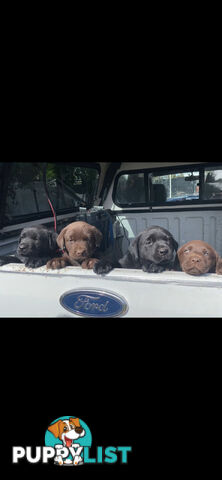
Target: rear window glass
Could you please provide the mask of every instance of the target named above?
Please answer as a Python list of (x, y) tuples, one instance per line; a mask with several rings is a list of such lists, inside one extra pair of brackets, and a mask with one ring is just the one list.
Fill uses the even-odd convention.
[(164, 175), (150, 175), (151, 195), (151, 201), (155, 203), (170, 202), (178, 201), (199, 200), (199, 172), (181, 172), (179, 173), (170, 174)]
[(222, 164), (218, 163), (211, 167), (206, 165), (196, 166), (188, 168), (187, 167), (181, 168), (177, 167), (173, 168), (163, 168), (152, 171), (148, 169), (134, 172), (130, 171), (121, 173), (116, 177), (113, 196), (114, 203), (121, 207), (134, 206), (165, 205), (169, 206), (174, 204), (179, 205), (185, 205), (189, 203), (197, 204), (203, 202), (211, 202), (222, 201)]
[(120, 204), (128, 204), (126, 205), (135, 204), (142, 204), (146, 202), (145, 190), (144, 173), (132, 173), (130, 174), (124, 174), (120, 176), (117, 186), (116, 191), (115, 197), (116, 201)]
[(204, 182), (203, 195), (204, 199), (209, 200), (222, 200), (222, 166), (221, 169), (217, 169), (213, 168), (207, 169), (206, 170), (204, 174)]
[[(6, 197), (4, 201), (4, 225), (8, 225), (16, 222), (20, 222), (30, 218), (35, 218), (51, 216), (51, 210), (48, 201), (43, 179), (43, 163), (26, 163), (18, 162), (11, 164), (8, 176)], [(50, 199), (57, 214), (74, 211), (80, 206), (91, 206), (98, 186), (99, 173), (96, 168), (79, 167), (71, 164), (59, 163), (48, 163), (46, 170), (46, 183)]]
[(50, 195), (50, 199), (57, 210), (61, 210), (79, 207), (80, 206), (90, 206), (93, 204), (97, 189), (98, 186), (99, 174), (97, 169), (60, 164), (55, 164), (47, 167), (47, 184)]

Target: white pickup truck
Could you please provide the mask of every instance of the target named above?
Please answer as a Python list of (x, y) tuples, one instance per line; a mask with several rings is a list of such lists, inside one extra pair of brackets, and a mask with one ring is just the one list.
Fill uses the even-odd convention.
[[(115, 248), (121, 257), (125, 253), (131, 240), (146, 228), (152, 225), (158, 225), (170, 231), (180, 246), (191, 240), (205, 240), (222, 256), (222, 163), (188, 161), (168, 162), (107, 162), (89, 163), (85, 162), (59, 163), (0, 163), (0, 255), (15, 254), (19, 233), (25, 226), (43, 224), (53, 228), (55, 223), (51, 207), (55, 209), (58, 233), (66, 225), (76, 220), (83, 219), (99, 226), (99, 221), (104, 235), (104, 250), (108, 247)], [(161, 273), (148, 273), (135, 269), (115, 269), (105, 275), (97, 275), (93, 271), (70, 266), (60, 270), (47, 270), (45, 266), (34, 269), (27, 268), (22, 264), (11, 263), (0, 267), (0, 317), (64, 317), (76, 319), (83, 317), (118, 317), (123, 319), (129, 317), (151, 318), (162, 317), (222, 317), (222, 275), (208, 274), (196, 277), (181, 272), (167, 271)]]

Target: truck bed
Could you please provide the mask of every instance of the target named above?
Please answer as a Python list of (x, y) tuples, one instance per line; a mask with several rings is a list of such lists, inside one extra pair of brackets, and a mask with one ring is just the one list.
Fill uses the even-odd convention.
[[(35, 269), (27, 268), (21, 264), (8, 264), (0, 268), (0, 317), (46, 317), (50, 318), (61, 317), (81, 320), (80, 316), (65, 309), (60, 303), (60, 299), (66, 292), (83, 289), (87, 290), (102, 291), (119, 295), (125, 299), (127, 306), (126, 313), (119, 316), (119, 320), (131, 317), (147, 318), (170, 317), (170, 318), (221, 317), (222, 311), (222, 277), (215, 274), (208, 274), (198, 277), (194, 277), (181, 272), (166, 271), (159, 274), (147, 274), (140, 270), (115, 269), (106, 275), (96, 275), (92, 270), (84, 270), (79, 267), (69, 267), (59, 270), (47, 270), (45, 266)], [(103, 316), (102, 312), (97, 316)]]

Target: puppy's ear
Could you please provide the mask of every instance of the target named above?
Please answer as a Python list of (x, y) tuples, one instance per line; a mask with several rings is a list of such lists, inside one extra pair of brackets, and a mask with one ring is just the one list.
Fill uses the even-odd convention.
[(178, 243), (174, 238), (173, 236), (172, 238), (173, 242), (173, 246), (176, 252), (177, 252), (179, 246)]
[(103, 236), (101, 232), (94, 226), (92, 226), (92, 228), (90, 230), (90, 234), (92, 233), (94, 237), (95, 241), (96, 248), (100, 247), (100, 246), (102, 242)]
[(55, 423), (49, 426), (48, 429), (57, 439), (59, 435), (59, 425), (61, 422), (61, 420), (60, 420)]
[(216, 251), (216, 274), (221, 275), (222, 275), (222, 259)]
[(180, 264), (180, 262), (178, 256), (178, 251), (177, 253), (174, 260), (173, 266), (173, 270), (178, 271), (182, 271)]
[(50, 250), (54, 250), (56, 248), (57, 244), (57, 234), (55, 232), (51, 231), (50, 231), (48, 235), (48, 239), (49, 247)]
[(139, 242), (141, 235), (138, 235), (131, 243), (128, 249), (128, 253), (130, 254), (133, 259), (134, 262), (138, 263), (140, 258), (139, 253)]
[(70, 418), (69, 421), (73, 424), (74, 424), (75, 427), (80, 427), (81, 426), (79, 420), (79, 418)]
[(58, 246), (62, 249), (64, 248), (65, 244), (65, 234), (67, 230), (67, 227), (65, 227), (65, 229), (64, 227), (58, 236), (56, 241), (57, 241)]

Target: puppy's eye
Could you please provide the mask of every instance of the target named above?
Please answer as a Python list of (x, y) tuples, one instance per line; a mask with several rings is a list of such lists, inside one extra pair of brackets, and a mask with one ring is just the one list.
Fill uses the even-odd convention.
[(147, 239), (146, 242), (146, 244), (151, 245), (153, 243), (152, 239)]
[(70, 424), (71, 429), (72, 429), (76, 428), (74, 426)]
[(206, 251), (203, 252), (204, 255), (208, 255), (208, 252)]
[(68, 429), (66, 425), (64, 428), (64, 431), (67, 431)]
[(188, 249), (184, 250), (184, 253), (189, 253), (190, 251), (191, 250)]

